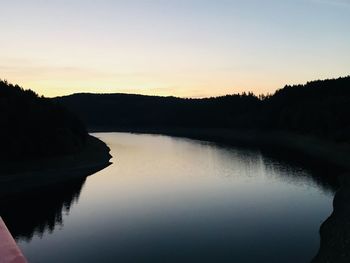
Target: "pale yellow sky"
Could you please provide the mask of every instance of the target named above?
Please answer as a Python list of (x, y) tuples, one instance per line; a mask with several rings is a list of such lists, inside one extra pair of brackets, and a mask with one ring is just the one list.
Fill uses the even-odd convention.
[(305, 0), (279, 2), (271, 0), (265, 1), (224, 1), (192, 0), (164, 1), (160, 0), (146, 1), (137, 0), (123, 1), (104, 0), (99, 2), (78, 0), (44, 1), (37, 0), (29, 1), (14, 0), (2, 5), (2, 15), (0, 19), (0, 77), (49, 97), (81, 92), (112, 93), (116, 92), (187, 97), (205, 97), (251, 91), (257, 94), (273, 92), (287, 84), (303, 83), (310, 80), (350, 75), (350, 38), (348, 31), (350, 9), (346, 2), (341, 2)]

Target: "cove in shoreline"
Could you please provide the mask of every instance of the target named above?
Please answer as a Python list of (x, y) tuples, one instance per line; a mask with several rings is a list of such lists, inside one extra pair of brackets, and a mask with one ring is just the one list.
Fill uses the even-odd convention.
[(258, 148), (264, 151), (278, 154), (282, 159), (290, 157), (291, 160), (296, 159), (308, 166), (330, 166), (341, 174), (350, 170), (350, 147), (344, 144), (340, 144), (317, 137), (306, 135), (281, 131), (257, 130), (251, 130), (208, 128), (149, 128), (145, 127), (141, 128), (113, 127), (90, 127), (90, 132), (125, 132), (145, 134), (159, 134), (214, 142), (222, 144), (243, 147)]

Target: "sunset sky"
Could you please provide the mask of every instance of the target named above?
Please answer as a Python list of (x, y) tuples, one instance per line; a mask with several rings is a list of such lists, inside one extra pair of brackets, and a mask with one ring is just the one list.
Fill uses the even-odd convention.
[(304, 83), (309, 80), (350, 75), (350, 0), (170, 0), (41, 0), (0, 0), (0, 77), (49, 97), (80, 92), (112, 93), (117, 92), (194, 97), (214, 96), (245, 91), (252, 91), (257, 94), (271, 92), (288, 84)]

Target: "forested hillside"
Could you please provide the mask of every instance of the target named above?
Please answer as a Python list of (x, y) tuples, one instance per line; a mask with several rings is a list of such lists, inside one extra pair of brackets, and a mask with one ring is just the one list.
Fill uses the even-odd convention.
[(224, 128), (266, 130), (279, 130), (319, 136), (338, 141), (350, 141), (350, 77), (336, 79), (312, 81), (304, 85), (287, 86), (268, 96), (256, 96), (250, 93), (246, 94), (229, 95), (221, 97), (200, 99), (184, 99), (180, 98), (121, 94), (76, 94), (55, 99), (77, 114), (86, 124), (90, 129), (109, 130), (153, 128)]
[(247, 120), (244, 116), (255, 112), (261, 106), (259, 99), (255, 97), (251, 94), (247, 95), (231, 95), (217, 98), (199, 99), (184, 99), (172, 97), (165, 97), (122, 94), (76, 94), (65, 97), (55, 99), (70, 109), (78, 114), (89, 127), (161, 127), (200, 127), (239, 126), (248, 124)]
[(335, 79), (309, 82), (305, 85), (301, 85), (287, 86), (279, 90), (273, 95), (262, 100), (264, 108), (262, 119), (265, 123), (264, 127), (281, 129), (295, 132), (308, 133), (322, 136), (326, 136), (339, 141), (350, 141), (350, 77)]
[(50, 99), (40, 97), (31, 90), (25, 90), (17, 85), (12, 85), (5, 81), (0, 81), (0, 156), (1, 160), (10, 160), (33, 159), (54, 156), (78, 151), (85, 143), (87, 134), (84, 126), (75, 115), (71, 113), (63, 107)]

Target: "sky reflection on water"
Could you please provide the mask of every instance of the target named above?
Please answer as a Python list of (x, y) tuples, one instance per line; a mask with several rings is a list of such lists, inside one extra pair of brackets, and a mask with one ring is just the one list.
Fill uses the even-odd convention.
[[(309, 172), (301, 168), (289, 166), (266, 157), (259, 152), (219, 146), (211, 143), (154, 135), (138, 135), (123, 133), (100, 133), (96, 135), (108, 143), (114, 157), (111, 166), (73, 187), (65, 187), (55, 193), (56, 200), (61, 200), (61, 217), (49, 231), (39, 231), (35, 224), (36, 209), (29, 209), (24, 212), (20, 209), (22, 223), (15, 220), (12, 212), (11, 222), (7, 222), (13, 227), (20, 226), (26, 221), (24, 213), (35, 212), (27, 217), (33, 225), (25, 230), (15, 232), (18, 242), (30, 262), (234, 262), (309, 262), (319, 248), (319, 227), (332, 211), (332, 191), (323, 184), (319, 184)], [(50, 211), (50, 206), (40, 204), (39, 199), (32, 198), (31, 206)], [(76, 193), (63, 194), (70, 190)], [(71, 202), (66, 197), (71, 196)], [(27, 234), (31, 229), (32, 235)], [(74, 206), (70, 206), (73, 199)], [(68, 205), (69, 209), (62, 209)]]

